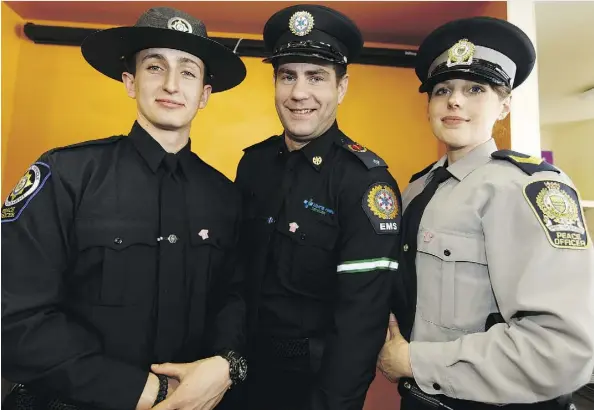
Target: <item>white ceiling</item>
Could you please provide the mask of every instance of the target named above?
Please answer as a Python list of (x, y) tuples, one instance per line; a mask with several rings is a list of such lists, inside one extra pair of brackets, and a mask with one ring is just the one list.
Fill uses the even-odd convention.
[(594, 95), (584, 99), (583, 92), (594, 87), (594, 1), (537, 1), (535, 5), (537, 56), (541, 125), (594, 119)]

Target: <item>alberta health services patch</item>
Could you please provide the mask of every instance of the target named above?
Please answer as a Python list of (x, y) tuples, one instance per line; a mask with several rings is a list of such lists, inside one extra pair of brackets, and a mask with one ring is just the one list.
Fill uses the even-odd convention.
[(589, 239), (582, 210), (577, 192), (570, 186), (562, 182), (551, 180), (533, 181), (524, 187), (524, 195), (544, 230), (551, 245), (557, 248), (572, 249), (586, 249), (589, 245)]
[(370, 186), (363, 196), (362, 201), (362, 206), (374, 228), (377, 234), (397, 234), (399, 230), (400, 215), (398, 199), (396, 194), (392, 187), (386, 183), (379, 182)]
[(49, 165), (41, 162), (37, 162), (30, 166), (3, 204), (1, 216), (1, 223), (16, 221), (23, 211), (36, 194), (41, 190), (51, 173)]

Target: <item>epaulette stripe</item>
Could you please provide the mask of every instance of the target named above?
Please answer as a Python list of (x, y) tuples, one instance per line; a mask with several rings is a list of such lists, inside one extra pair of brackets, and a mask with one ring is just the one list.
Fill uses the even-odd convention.
[(495, 159), (505, 160), (515, 165), (528, 175), (532, 175), (537, 172), (550, 171), (560, 173), (560, 170), (540, 158), (534, 157), (521, 153), (510, 150), (500, 150), (492, 153), (491, 157)]
[(355, 155), (368, 169), (372, 169), (378, 167), (387, 167), (386, 162), (380, 157), (372, 151), (368, 150), (367, 148), (345, 136), (342, 139), (341, 137), (340, 146), (347, 151)]
[(65, 146), (56, 147), (48, 151), (48, 153), (56, 152), (57, 151), (70, 149), (88, 146), (101, 145), (109, 144), (114, 143), (127, 136), (121, 135), (117, 135), (119, 136), (114, 136), (106, 138), (90, 140), (77, 143)]
[(259, 147), (264, 146), (273, 142), (277, 142), (280, 137), (281, 136), (276, 135), (271, 137), (270, 137), (265, 140), (262, 141), (247, 147), (242, 150), (246, 152), (255, 148)]

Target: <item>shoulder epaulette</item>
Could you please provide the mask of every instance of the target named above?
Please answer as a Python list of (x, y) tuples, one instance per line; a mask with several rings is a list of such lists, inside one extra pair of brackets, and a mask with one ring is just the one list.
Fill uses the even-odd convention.
[(253, 145), (247, 147), (242, 150), (246, 152), (253, 149), (263, 147), (272, 143), (273, 142), (277, 142), (281, 137), (277, 135), (269, 138), (263, 141), (257, 143)]
[(491, 154), (492, 158), (496, 159), (505, 160), (515, 165), (527, 174), (531, 175), (537, 172), (550, 171), (560, 173), (560, 170), (540, 158), (534, 157), (521, 153), (510, 150), (499, 150)]
[(349, 138), (344, 135), (340, 140), (340, 146), (353, 154), (369, 169), (380, 167), (388, 167), (385, 161), (380, 157), (373, 152), (369, 150), (365, 147), (355, 142)]
[(409, 183), (410, 183), (420, 178), (426, 174), (432, 169), (436, 162), (434, 162), (419, 172), (412, 175), (410, 181), (409, 179)]
[(76, 148), (89, 146), (104, 145), (114, 143), (127, 136), (121, 135), (117, 135), (119, 136), (114, 136), (106, 138), (92, 140), (86, 141), (81, 142), (65, 146), (53, 148), (48, 153)]

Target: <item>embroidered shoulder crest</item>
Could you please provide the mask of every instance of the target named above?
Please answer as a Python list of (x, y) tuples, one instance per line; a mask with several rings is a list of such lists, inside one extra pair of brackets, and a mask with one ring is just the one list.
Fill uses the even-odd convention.
[(47, 180), (51, 174), (49, 165), (43, 162), (38, 161), (30, 166), (3, 203), (1, 213), (1, 223), (16, 221), (30, 202), (42, 189)]
[(409, 183), (410, 183), (420, 178), (428, 173), (433, 167), (436, 163), (437, 162), (434, 162), (419, 172), (412, 175), (410, 181), (409, 179)]
[(576, 190), (563, 182), (551, 180), (532, 181), (524, 187), (524, 195), (530, 206), (544, 230), (547, 238), (553, 247), (568, 249), (586, 249), (589, 245), (589, 238), (581, 205)]
[(560, 171), (555, 167), (542, 159), (517, 152), (509, 150), (499, 150), (491, 154), (492, 158), (508, 161), (515, 165), (527, 174), (531, 175), (537, 172), (550, 171), (560, 173)]
[(377, 234), (397, 234), (400, 229), (401, 212), (400, 211), (400, 198), (393, 188), (388, 183), (378, 182), (369, 186), (362, 198), (362, 206), (370, 221), (374, 229)]
[(362, 145), (357, 143), (345, 136), (341, 139), (340, 143), (341, 147), (355, 155), (368, 169), (379, 167), (388, 167), (384, 160), (374, 153)]

